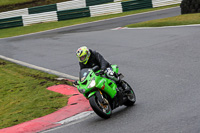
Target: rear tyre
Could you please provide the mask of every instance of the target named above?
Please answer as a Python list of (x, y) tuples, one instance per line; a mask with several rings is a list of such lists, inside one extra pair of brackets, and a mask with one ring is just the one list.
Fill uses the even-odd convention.
[(112, 110), (108, 101), (108, 99), (107, 101), (104, 97), (104, 102), (106, 103), (102, 104), (104, 103), (100, 103), (100, 102), (94, 94), (93, 97), (92, 95), (89, 99), (89, 102), (91, 106), (95, 113), (101, 117), (102, 118), (106, 119), (110, 118), (111, 114), (112, 114)]
[(133, 106), (134, 105), (136, 101), (136, 97), (134, 92), (132, 88), (131, 87), (127, 82), (123, 81), (127, 86), (128, 91), (126, 91), (127, 99), (127, 101), (123, 104), (126, 106)]

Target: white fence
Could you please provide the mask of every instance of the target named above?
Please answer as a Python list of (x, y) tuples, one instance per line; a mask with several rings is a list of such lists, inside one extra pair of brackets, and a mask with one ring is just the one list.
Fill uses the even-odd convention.
[(73, 9), (82, 8), (86, 7), (86, 0), (72, 0), (74, 1), (69, 1), (65, 2), (57, 3), (57, 9), (58, 11), (62, 10), (66, 10)]
[(153, 8), (163, 6), (175, 4), (181, 3), (182, 0), (152, 0)]
[(57, 12), (55, 11), (51, 12), (48, 12), (36, 14), (28, 15), (23, 15), (22, 18), (23, 16), (23, 20), (24, 26), (25, 26), (38, 23), (47, 22), (54, 21), (58, 21), (57, 14)]
[(24, 15), (28, 15), (28, 8), (26, 8), (24, 9), (14, 10), (0, 13), (0, 19), (7, 18), (15, 17)]
[(91, 17), (98, 16), (106, 15), (111, 14), (121, 13), (123, 12), (121, 2), (115, 2), (117, 3), (104, 4), (100, 5), (92, 6), (89, 7), (90, 11)]

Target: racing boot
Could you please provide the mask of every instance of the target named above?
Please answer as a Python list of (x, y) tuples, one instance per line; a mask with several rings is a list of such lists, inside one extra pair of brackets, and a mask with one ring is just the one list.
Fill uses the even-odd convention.
[(117, 88), (116, 91), (117, 89), (117, 101), (119, 106), (123, 105), (123, 95), (122, 91), (119, 91), (121, 90)]

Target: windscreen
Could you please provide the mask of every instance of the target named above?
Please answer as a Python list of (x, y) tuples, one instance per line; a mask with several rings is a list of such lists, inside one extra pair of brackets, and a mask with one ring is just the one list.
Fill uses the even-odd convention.
[(88, 68), (87, 68), (83, 69), (82, 69), (79, 74), (79, 79), (82, 83), (90, 72), (92, 70)]

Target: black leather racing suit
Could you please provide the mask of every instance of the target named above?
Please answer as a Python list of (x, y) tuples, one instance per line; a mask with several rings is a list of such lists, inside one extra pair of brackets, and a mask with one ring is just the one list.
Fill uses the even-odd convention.
[(97, 65), (101, 70), (105, 70), (106, 68), (111, 67), (110, 63), (109, 63), (104, 59), (102, 55), (95, 51), (92, 51), (90, 48), (89, 50), (91, 54), (89, 59), (87, 63), (88, 64), (84, 64), (80, 62), (79, 61), (80, 69), (87, 68), (92, 68)]

